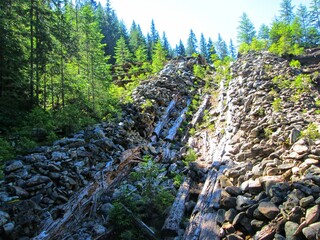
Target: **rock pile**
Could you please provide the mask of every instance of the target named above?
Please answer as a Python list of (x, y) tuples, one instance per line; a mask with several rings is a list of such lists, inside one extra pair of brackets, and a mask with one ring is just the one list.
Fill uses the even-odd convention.
[[(315, 73), (304, 77), (305, 89), (301, 91), (293, 86), (302, 71), (289, 66), (289, 61), (279, 58), (268, 53), (256, 54), (252, 53), (240, 58), (232, 67), (233, 78), (224, 97), (220, 99), (225, 102), (225, 108), (216, 119), (217, 134), (223, 130), (223, 149), (216, 148), (210, 158), (213, 163), (211, 171), (206, 182), (214, 185), (216, 180), (216, 187), (211, 187), (205, 184), (203, 191), (204, 199), (199, 200), (191, 218), (191, 223), (187, 229), (185, 239), (249, 239), (311, 239), (315, 240), (320, 238), (320, 154), (319, 128), (320, 124), (319, 106), (316, 100), (320, 98), (319, 92), (312, 82), (318, 77)], [(218, 205), (213, 204), (213, 199), (209, 197), (215, 194), (219, 195)], [(281, 81), (289, 81), (285, 86), (274, 79), (282, 75)], [(204, 219), (208, 216), (208, 212), (212, 214), (209, 220)], [(216, 161), (220, 162), (217, 167)], [(277, 100), (280, 104), (276, 105)]]

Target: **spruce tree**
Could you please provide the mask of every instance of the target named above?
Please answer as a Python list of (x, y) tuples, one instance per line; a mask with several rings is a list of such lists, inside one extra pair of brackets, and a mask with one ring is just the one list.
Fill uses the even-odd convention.
[(189, 35), (189, 36), (187, 40), (187, 45), (186, 52), (187, 56), (191, 56), (192, 54), (197, 53), (197, 41), (196, 36), (191, 28)]
[(239, 25), (238, 28), (238, 32), (237, 39), (239, 44), (244, 43), (250, 44), (255, 36), (256, 32), (253, 24), (246, 13), (243, 13), (240, 19)]
[(166, 60), (166, 52), (160, 40), (157, 40), (159, 41), (155, 44), (154, 51), (152, 59), (152, 72), (155, 73), (159, 72), (163, 67)]
[(162, 43), (163, 47), (165, 50), (167, 54), (165, 55), (167, 56), (171, 56), (169, 55), (171, 50), (170, 45), (165, 32), (163, 32), (162, 39)]
[(287, 24), (291, 24), (293, 21), (295, 16), (293, 10), (294, 10), (294, 6), (292, 6), (292, 0), (283, 0), (280, 5), (280, 16), (281, 20), (282, 20)]
[(132, 60), (132, 55), (128, 47), (124, 38), (125, 37), (119, 37), (121, 38), (117, 41), (115, 49), (115, 57), (117, 66), (116, 66), (115, 70), (119, 78), (123, 77), (126, 73), (126, 72), (129, 68), (129, 66), (128, 66)]
[(206, 40), (203, 33), (201, 33), (200, 42), (200, 54), (206, 59), (208, 59), (209, 54), (208, 52)]
[(312, 0), (311, 2), (310, 9), (310, 13), (311, 21), (313, 25), (317, 30), (320, 35), (320, 0)]
[(266, 24), (262, 24), (259, 29), (257, 38), (261, 40), (268, 40), (269, 38), (269, 34), (270, 30), (269, 28)]
[(232, 59), (236, 59), (237, 55), (236, 57), (236, 50), (234, 45), (232, 39), (230, 39), (229, 44), (229, 54)]
[(176, 46), (176, 55), (179, 56), (186, 56), (186, 51), (183, 43), (181, 39), (180, 38), (179, 45)]
[(212, 56), (216, 54), (216, 52), (213, 42), (211, 38), (209, 38), (208, 41), (207, 46), (208, 52), (208, 56), (207, 60), (209, 63), (213, 63), (212, 60)]
[(216, 41), (215, 47), (217, 54), (219, 58), (219, 59), (223, 60), (224, 58), (228, 56), (228, 48), (226, 43), (222, 38), (219, 32), (218, 36), (217, 43)]

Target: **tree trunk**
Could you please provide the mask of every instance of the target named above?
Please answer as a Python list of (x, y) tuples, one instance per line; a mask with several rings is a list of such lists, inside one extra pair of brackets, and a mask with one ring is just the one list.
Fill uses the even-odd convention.
[(190, 178), (185, 178), (184, 181), (180, 187), (177, 195), (173, 204), (171, 208), (168, 216), (166, 219), (161, 231), (164, 238), (165, 237), (173, 237), (178, 236), (178, 232), (180, 228), (180, 224), (184, 215), (185, 208), (185, 204), (189, 194), (190, 184), (191, 181)]
[(34, 41), (33, 43), (34, 35), (34, 25), (33, 21), (34, 13), (34, 0), (31, 0), (30, 13), (30, 77), (29, 88), (30, 100), (29, 98), (30, 104), (31, 109), (33, 106), (34, 87), (34, 78), (33, 80), (34, 74), (34, 68), (33, 70), (34, 61), (33, 57), (34, 53)]
[(203, 100), (199, 108), (198, 107), (198, 111), (195, 114), (191, 122), (192, 127), (194, 127), (196, 124), (200, 119), (203, 115), (204, 110), (205, 110), (207, 105), (210, 98), (210, 95), (209, 94), (205, 94), (205, 97), (204, 95)]
[(166, 109), (165, 113), (162, 117), (161, 119), (157, 124), (153, 132), (158, 138), (160, 135), (160, 133), (163, 127), (167, 124), (169, 117), (169, 116), (171, 112), (174, 109), (176, 102), (175, 98), (174, 100), (171, 100), (171, 101)]

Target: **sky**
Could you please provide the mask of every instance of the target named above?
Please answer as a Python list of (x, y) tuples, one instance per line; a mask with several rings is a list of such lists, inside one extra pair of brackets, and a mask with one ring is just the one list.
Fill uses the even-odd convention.
[[(209, 37), (216, 42), (219, 32), (228, 45), (231, 38), (234, 44), (237, 45), (237, 30), (241, 15), (245, 12), (255, 27), (257, 32), (262, 23), (270, 25), (275, 16), (279, 15), (280, 5), (283, 0), (111, 0), (111, 6), (115, 11), (120, 21), (122, 19), (129, 30), (133, 20), (140, 26), (144, 35), (150, 32), (151, 21), (153, 20), (161, 38), (164, 30), (172, 48), (179, 44), (180, 38), (185, 45), (191, 29), (196, 35), (198, 43), (202, 32), (207, 40)], [(311, 0), (292, 0), (292, 5), (296, 8), (301, 4), (305, 5), (309, 8)], [(103, 7), (105, 6), (105, 0), (99, 0)]]

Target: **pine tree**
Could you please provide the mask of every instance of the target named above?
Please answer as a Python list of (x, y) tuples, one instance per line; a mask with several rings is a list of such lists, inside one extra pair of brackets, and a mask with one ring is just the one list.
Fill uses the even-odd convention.
[(302, 32), (301, 33), (301, 41), (302, 45), (306, 47), (307, 46), (309, 45), (312, 38), (311, 22), (310, 20), (309, 13), (306, 6), (300, 4), (297, 10), (297, 22), (298, 20), (301, 27)]
[(200, 54), (206, 59), (208, 59), (209, 55), (208, 51), (207, 46), (206, 40), (203, 33), (201, 33), (200, 42)]
[(166, 55), (166, 56), (170, 56), (169, 53), (170, 55), (171, 48), (165, 32), (163, 32), (162, 39), (162, 43), (163, 47), (165, 50), (167, 54)]
[(310, 13), (311, 21), (313, 25), (317, 30), (320, 34), (320, 0), (311, 0), (310, 11)]
[(183, 43), (181, 39), (180, 38), (179, 45), (176, 46), (176, 55), (179, 56), (186, 56), (186, 51)]
[(295, 16), (293, 10), (294, 10), (294, 6), (292, 6), (292, 0), (283, 0), (280, 5), (280, 13), (281, 21), (282, 19), (285, 23), (290, 24), (293, 22)]
[(238, 32), (237, 39), (239, 44), (244, 43), (250, 44), (255, 36), (256, 32), (253, 24), (246, 13), (243, 13), (241, 17), (239, 26), (238, 27)]
[(138, 24), (137, 26), (134, 20), (133, 22), (130, 29), (129, 38), (129, 44), (130, 50), (134, 53), (138, 48), (142, 46), (142, 47), (146, 48), (146, 42), (141, 30), (140, 26)]
[(212, 63), (213, 63), (212, 60), (212, 56), (215, 55), (216, 55), (216, 51), (212, 40), (210, 37), (208, 40), (207, 47), (208, 51), (208, 55), (207, 62)]
[(232, 39), (230, 39), (229, 46), (229, 52), (230, 56), (232, 59), (236, 59), (237, 55), (236, 57), (236, 50), (234, 45)]
[(121, 38), (117, 41), (115, 49), (115, 55), (116, 63), (117, 65), (115, 69), (117, 74), (119, 78), (123, 77), (126, 73), (126, 70), (129, 70), (128, 65), (132, 60), (132, 55), (128, 47), (124, 38), (125, 37), (119, 37)]
[(262, 24), (259, 29), (258, 34), (258, 39), (263, 40), (268, 40), (269, 38), (269, 34), (270, 30), (268, 26), (266, 24)]
[(186, 52), (187, 56), (191, 56), (192, 54), (197, 53), (197, 41), (196, 36), (191, 28), (189, 35), (189, 36), (187, 40), (187, 45)]
[(159, 72), (163, 67), (166, 60), (166, 52), (163, 46), (162, 45), (160, 40), (157, 40), (159, 41), (155, 44), (154, 51), (152, 61), (152, 72), (155, 73)]
[(218, 56), (221, 60), (228, 56), (228, 50), (226, 42), (223, 40), (219, 32), (218, 36), (217, 43), (216, 41), (215, 48)]

